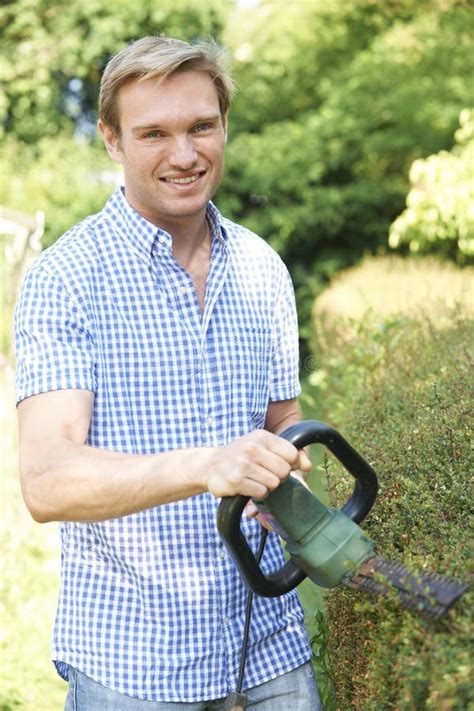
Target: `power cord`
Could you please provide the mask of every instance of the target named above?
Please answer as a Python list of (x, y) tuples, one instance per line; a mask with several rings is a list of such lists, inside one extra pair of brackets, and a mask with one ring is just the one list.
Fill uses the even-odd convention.
[[(244, 676), (251, 619), (253, 592), (248, 590), (245, 614), (245, 619), (241, 657), (236, 691), (229, 694), (226, 698), (224, 706), (224, 711), (245, 711), (246, 705), (246, 695), (242, 693), (242, 688)], [(262, 528), (262, 534), (258, 551), (256, 557), (257, 563), (260, 563), (263, 554), (268, 532), (267, 528)]]

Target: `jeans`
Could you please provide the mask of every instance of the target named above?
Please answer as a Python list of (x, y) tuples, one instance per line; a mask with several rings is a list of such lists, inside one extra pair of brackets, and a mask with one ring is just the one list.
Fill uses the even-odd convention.
[[(70, 668), (69, 688), (64, 711), (224, 711), (224, 699), (185, 703), (186, 702), (166, 702), (142, 700), (123, 695), (102, 686), (75, 669)], [(247, 699), (247, 709), (258, 711), (322, 711), (315, 678), (311, 661), (294, 670), (246, 691)]]

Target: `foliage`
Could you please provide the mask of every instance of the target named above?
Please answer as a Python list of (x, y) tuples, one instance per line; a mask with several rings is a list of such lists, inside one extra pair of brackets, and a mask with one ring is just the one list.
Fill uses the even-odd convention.
[[(474, 62), (470, 41), (474, 15), (469, 4), (460, 0), (369, 0), (299, 0), (295, 3), (261, 0), (246, 8), (231, 0), (162, 0), (158, 3), (120, 0), (110, 6), (95, 0), (18, 0), (2, 4), (0, 15), (3, 37), (0, 65), (5, 82), (0, 99), (0, 125), (11, 141), (2, 164), (7, 184), (17, 172), (15, 197), (7, 186), (0, 198), (8, 205), (19, 204), (20, 179), (29, 184), (25, 191), (31, 193), (49, 149), (48, 180), (61, 187), (62, 199), (48, 204), (46, 191), (39, 189), (33, 203), (42, 192), (49, 243), (77, 219), (99, 207), (106, 187), (99, 185), (96, 197), (84, 165), (86, 148), (65, 148), (72, 136), (93, 141), (99, 78), (109, 57), (127, 42), (145, 34), (162, 32), (192, 41), (211, 34), (229, 46), (239, 92), (231, 114), (226, 176), (216, 199), (219, 206), (230, 217), (249, 226), (274, 245), (288, 265), (294, 278), (303, 325), (302, 340), (306, 340), (309, 305), (337, 270), (386, 245), (388, 229), (403, 208), (408, 187), (407, 174), (413, 161), (450, 147), (460, 110), (471, 103)], [(101, 153), (92, 150), (87, 156), (92, 174), (103, 173)], [(66, 178), (63, 155), (79, 156), (69, 162)]]
[(332, 675), (330, 664), (329, 647), (330, 631), (327, 618), (323, 610), (318, 610), (314, 616), (316, 631), (310, 639), (313, 652), (313, 663), (315, 668), (320, 699), (324, 711), (337, 711), (337, 700), (335, 692), (335, 681)]
[(17, 0), (1, 4), (0, 25), (3, 37), (0, 67), (5, 84), (0, 100), (0, 122), (7, 132), (28, 143), (36, 142), (40, 136), (54, 136), (63, 129), (70, 130), (75, 126), (82, 132), (90, 133), (94, 129), (100, 75), (109, 57), (129, 42), (146, 34), (158, 34), (162, 32), (188, 40), (204, 35), (212, 34), (218, 37), (222, 28), (223, 14), (229, 6), (229, 0), (162, 0), (158, 3), (150, 1), (118, 0), (111, 5), (98, 0)]
[(231, 117), (226, 179), (219, 194), (219, 206), (270, 240), (290, 266), (298, 291), (307, 295), (307, 282), (315, 273), (321, 278), (315, 289), (337, 269), (355, 262), (361, 255), (386, 245), (388, 228), (403, 207), (409, 167), (414, 160), (449, 146), (459, 113), (472, 93), (473, 58), (469, 32), (474, 16), (468, 4), (452, 0), (433, 2), (351, 0), (347, 2), (302, 1), (288, 5), (277, 0), (262, 2), (246, 14), (237, 13), (237, 22), (230, 23), (224, 37), (233, 50), (236, 79), (241, 87)]
[(460, 260), (468, 256), (474, 257), (474, 111), (466, 109), (460, 113), (460, 129), (455, 133), (456, 145), (451, 152), (444, 151), (414, 162), (410, 170), (411, 189), (406, 199), (407, 207), (391, 226), (389, 234), (389, 245), (395, 249), (401, 244), (408, 244), (410, 252), (433, 253), (456, 257)]
[[(468, 474), (473, 465), (470, 438), (472, 431), (472, 348), (474, 335), (473, 320), (467, 317), (462, 303), (451, 309), (450, 319), (430, 314), (428, 301), (420, 313), (411, 308), (408, 315), (400, 311), (373, 318), (344, 319), (341, 315), (338, 326), (319, 341), (321, 368), (312, 375), (312, 396), (324, 406), (323, 418), (332, 423), (372, 465), (379, 475), (380, 493), (374, 508), (363, 527), (376, 542), (378, 551), (386, 557), (404, 562), (409, 568), (436, 572), (459, 579), (467, 579), (469, 564), (466, 522), (469, 515)], [(329, 618), (330, 674), (334, 681), (338, 699), (337, 709), (402, 709), (417, 711), (424, 709), (469, 709), (471, 701), (469, 646), (471, 622), (469, 608), (471, 593), (456, 604), (446, 622), (430, 623), (406, 611), (390, 601), (359, 596), (356, 592), (338, 589), (327, 595), (326, 607)], [(352, 487), (338, 465), (327, 459), (326, 471), (333, 500), (342, 503)], [(359, 278), (365, 278), (369, 293), (371, 273), (361, 266)], [(390, 272), (384, 271), (388, 294)]]

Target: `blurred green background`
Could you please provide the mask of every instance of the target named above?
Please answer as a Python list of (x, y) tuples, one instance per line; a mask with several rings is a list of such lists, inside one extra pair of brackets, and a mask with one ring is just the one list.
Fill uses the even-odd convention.
[[(13, 402), (11, 320), (19, 282), (28, 263), (71, 225), (100, 208), (121, 179), (116, 166), (109, 161), (95, 131), (99, 78), (108, 58), (125, 44), (146, 34), (163, 33), (191, 41), (211, 35), (226, 46), (239, 90), (231, 114), (225, 178), (215, 201), (227, 216), (250, 227), (270, 242), (288, 264), (296, 287), (300, 323), (303, 402), (306, 416), (332, 417), (338, 427), (347, 424), (338, 406), (325, 407), (329, 388), (337, 389), (342, 377), (339, 370), (330, 376), (320, 367), (331, 328), (340, 315), (355, 324), (367, 323), (367, 311), (375, 315), (375, 330), (398, 310), (406, 313), (406, 293), (414, 293), (419, 306), (429, 303), (435, 283), (444, 286), (434, 299), (471, 313), (474, 246), (474, 54), (472, 50), (474, 15), (472, 2), (455, 0), (118, 0), (108, 4), (97, 0), (18, 0), (0, 5), (1, 51), (0, 131), (2, 138), (0, 197), (0, 260), (2, 315), (0, 328), (3, 461), (1, 541), (4, 569), (0, 583), (1, 634), (0, 711), (18, 708), (41, 711), (62, 709), (65, 685), (55, 676), (47, 654), (58, 583), (58, 547), (55, 525), (34, 525), (23, 506), (17, 480), (16, 428)], [(320, 592), (306, 585), (303, 594), (318, 664), (324, 664), (325, 633), (319, 612)], [(369, 347), (350, 354), (343, 368), (373, 368), (371, 347), (380, 341), (369, 336)], [(359, 283), (347, 291), (330, 287), (345, 269), (356, 266)], [(438, 308), (429, 316), (435, 325), (446, 323), (446, 314)], [(317, 299), (316, 323), (325, 323), (328, 331), (316, 333), (312, 312)], [(389, 254), (396, 254), (403, 267), (386, 266)], [(386, 302), (390, 293), (390, 313), (380, 313), (375, 306)], [(408, 283), (402, 279), (413, 259), (417, 264)], [(329, 691), (325, 695), (327, 709), (339, 707)]]

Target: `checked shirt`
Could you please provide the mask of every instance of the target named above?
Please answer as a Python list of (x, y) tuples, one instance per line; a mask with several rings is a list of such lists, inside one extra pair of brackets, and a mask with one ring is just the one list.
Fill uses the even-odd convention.
[[(72, 388), (89, 390), (96, 394), (87, 445), (114, 451), (149, 454), (180, 448), (222, 445), (263, 425), (268, 402), (292, 398), (299, 394), (297, 332), (293, 289), (286, 269), (274, 251), (255, 234), (223, 218), (211, 203), (207, 210), (212, 247), (204, 310), (200, 310), (191, 278), (173, 258), (171, 237), (133, 211), (120, 188), (100, 211), (67, 232), (32, 265), (25, 278), (16, 311), (17, 401), (47, 391)], [(240, 662), (246, 590), (220, 539), (215, 525), (218, 500), (208, 493), (99, 523), (61, 523), (61, 586), (51, 654), (60, 675), (67, 679), (70, 664), (106, 687), (139, 699), (187, 702), (224, 697), (235, 686)], [(312, 656), (296, 591), (275, 599), (255, 598), (244, 687), (255, 686), (303, 664)], [(269, 534), (262, 565), (266, 573), (281, 568), (284, 559), (277, 534)], [(257, 550), (261, 528), (255, 520), (244, 520), (243, 529), (252, 548)]]

